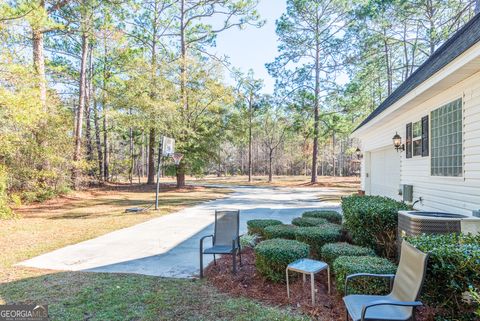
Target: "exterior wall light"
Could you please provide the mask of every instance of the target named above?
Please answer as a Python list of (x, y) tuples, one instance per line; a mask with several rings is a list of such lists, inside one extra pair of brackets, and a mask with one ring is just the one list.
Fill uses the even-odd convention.
[(363, 157), (362, 153), (361, 152), (360, 148), (357, 147), (356, 151), (355, 152), (356, 157), (357, 155), (357, 159), (362, 159)]
[(398, 132), (394, 135), (393, 140), (394, 147), (398, 153), (399, 150), (400, 152), (405, 150), (405, 146), (406, 145), (402, 144), (402, 140), (401, 137), (398, 133)]

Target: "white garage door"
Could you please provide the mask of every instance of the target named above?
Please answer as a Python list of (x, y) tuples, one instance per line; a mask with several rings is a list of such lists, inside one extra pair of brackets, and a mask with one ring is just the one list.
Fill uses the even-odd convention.
[(371, 176), (370, 181), (371, 187), (370, 191), (371, 195), (379, 195), (397, 199), (399, 198), (398, 192), (400, 183), (400, 153), (391, 147), (389, 147), (384, 149), (377, 151), (371, 153), (371, 162), (370, 160), (371, 167), (370, 172)]

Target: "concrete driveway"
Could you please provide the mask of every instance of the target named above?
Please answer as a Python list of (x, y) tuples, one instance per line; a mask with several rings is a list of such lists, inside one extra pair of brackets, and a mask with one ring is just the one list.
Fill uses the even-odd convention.
[[(47, 253), (22, 262), (17, 265), (46, 269), (77, 271), (133, 273), (166, 277), (187, 278), (199, 274), (199, 241), (202, 236), (213, 234), (214, 213), (215, 209), (239, 209), (241, 213), (241, 233), (247, 232), (246, 221), (259, 218), (277, 219), (287, 223), (307, 209), (338, 209), (339, 204), (335, 202), (321, 201), (318, 197), (334, 194), (338, 194), (339, 190), (324, 188), (285, 188), (233, 187), (234, 192), (226, 198), (207, 202), (127, 228), (115, 231), (99, 237)], [(205, 267), (213, 258), (209, 255), (204, 255)]]

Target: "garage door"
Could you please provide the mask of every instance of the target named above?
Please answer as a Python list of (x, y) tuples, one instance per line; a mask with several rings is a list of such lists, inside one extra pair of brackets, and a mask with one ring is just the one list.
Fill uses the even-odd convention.
[(398, 191), (400, 183), (400, 153), (391, 147), (389, 147), (378, 151), (372, 152), (371, 153), (370, 185), (371, 183), (370, 193), (373, 195), (379, 195), (397, 199), (399, 198)]

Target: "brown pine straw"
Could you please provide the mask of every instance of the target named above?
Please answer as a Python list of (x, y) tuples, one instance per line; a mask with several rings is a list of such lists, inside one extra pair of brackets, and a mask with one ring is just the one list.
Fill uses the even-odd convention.
[[(314, 320), (335, 321), (341, 321), (345, 320), (345, 311), (341, 295), (336, 291), (336, 287), (333, 275), (332, 276), (332, 295), (328, 294), (326, 270), (315, 275), (316, 297), (316, 304), (312, 305), (311, 299), (310, 280), (308, 275), (304, 285), (301, 275), (290, 271), (290, 299), (287, 298), (286, 283), (274, 283), (267, 280), (258, 273), (255, 267), (255, 257), (252, 249), (247, 248), (242, 251), (242, 257), (243, 265), (239, 267), (236, 275), (232, 274), (232, 265), (231, 256), (227, 255), (217, 259), (217, 266), (212, 262), (205, 270), (205, 276), (207, 281), (221, 291), (235, 297), (246, 297), (260, 301), (269, 305), (280, 307), (286, 307), (309, 316)], [(417, 315), (417, 321), (433, 321), (434, 314), (432, 309), (422, 307)]]

